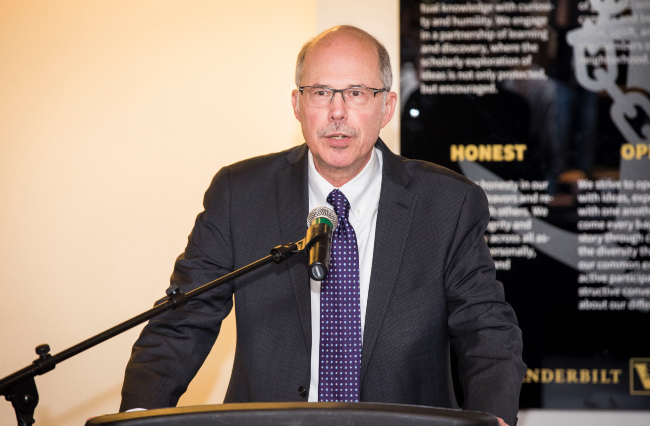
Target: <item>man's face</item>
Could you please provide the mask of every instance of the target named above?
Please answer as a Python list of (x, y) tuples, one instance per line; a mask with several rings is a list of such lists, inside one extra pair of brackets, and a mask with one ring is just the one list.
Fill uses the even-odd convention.
[[(390, 120), (395, 109), (396, 95), (393, 91), (387, 95), (383, 110), (384, 98), (383, 93), (378, 93), (371, 101), (369, 108), (363, 109), (352, 109), (344, 102), (340, 93), (336, 93), (332, 101), (325, 107), (308, 107), (298, 89), (292, 92), (292, 102), (295, 116), (301, 123), (303, 136), (313, 155), (316, 168), (325, 179), (336, 186), (341, 186), (359, 173), (368, 161), (380, 131)], [(378, 55), (376, 47), (368, 41), (353, 34), (331, 33), (318, 41), (307, 54), (302, 69), (301, 86), (323, 85), (335, 89), (362, 86), (381, 89), (383, 85), (379, 73)]]

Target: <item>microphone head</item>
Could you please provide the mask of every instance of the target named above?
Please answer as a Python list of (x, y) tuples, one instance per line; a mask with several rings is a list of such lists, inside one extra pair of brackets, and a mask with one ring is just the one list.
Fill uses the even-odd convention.
[(326, 219), (331, 222), (332, 226), (332, 230), (335, 230), (338, 226), (338, 219), (336, 214), (332, 208), (326, 207), (315, 207), (309, 214), (307, 220), (307, 227), (311, 226), (316, 219), (321, 218)]

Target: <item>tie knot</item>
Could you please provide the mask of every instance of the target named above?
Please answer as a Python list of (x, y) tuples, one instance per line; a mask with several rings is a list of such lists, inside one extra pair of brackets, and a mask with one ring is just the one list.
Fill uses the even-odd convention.
[(350, 204), (348, 200), (342, 192), (338, 189), (333, 189), (330, 193), (327, 198), (327, 202), (332, 205), (338, 218), (341, 219), (343, 218), (348, 219), (350, 208)]

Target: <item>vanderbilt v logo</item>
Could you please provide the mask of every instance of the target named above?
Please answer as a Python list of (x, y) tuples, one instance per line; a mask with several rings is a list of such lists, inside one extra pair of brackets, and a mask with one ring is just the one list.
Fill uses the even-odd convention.
[(650, 395), (650, 358), (630, 358), (630, 395)]

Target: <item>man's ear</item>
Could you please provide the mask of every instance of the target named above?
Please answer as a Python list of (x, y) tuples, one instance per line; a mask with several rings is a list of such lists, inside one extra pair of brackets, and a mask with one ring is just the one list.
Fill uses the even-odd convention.
[(397, 100), (397, 96), (396, 92), (388, 92), (386, 96), (381, 125), (381, 128), (384, 128), (392, 118), (395, 112)]
[(297, 120), (300, 121), (299, 99), (300, 94), (299, 90), (295, 89), (292, 91), (291, 100), (292, 105), (294, 113), (294, 114)]

